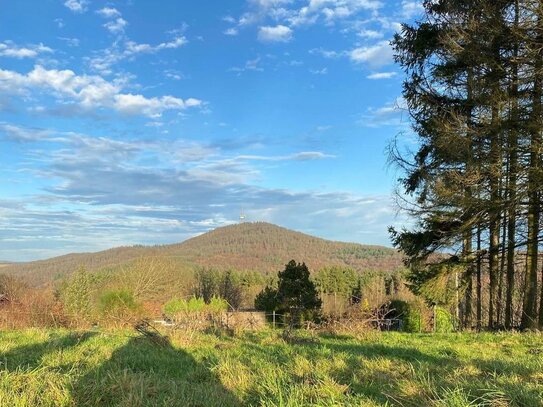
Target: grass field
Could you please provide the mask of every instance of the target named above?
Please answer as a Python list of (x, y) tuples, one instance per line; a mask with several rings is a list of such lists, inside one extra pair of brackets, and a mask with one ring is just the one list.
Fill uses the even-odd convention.
[(98, 331), (78, 332), (63, 330), (26, 330), (0, 333), (0, 406), (234, 406), (241, 405), (298, 406), (543, 406), (543, 336), (535, 334), (434, 334), (426, 334), (371, 333), (360, 339), (344, 336), (301, 334), (287, 343), (281, 337), (280, 332), (264, 332), (231, 337), (206, 334), (174, 333), (170, 346), (161, 347), (128, 331), (104, 332)]

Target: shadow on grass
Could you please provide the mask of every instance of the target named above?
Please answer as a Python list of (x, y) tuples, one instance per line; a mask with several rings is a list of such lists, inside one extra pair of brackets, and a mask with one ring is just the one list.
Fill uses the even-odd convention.
[(205, 366), (197, 362), (188, 352), (175, 348), (168, 343), (162, 347), (143, 337), (130, 338), (125, 345), (115, 350), (106, 362), (86, 374), (73, 384), (72, 394), (76, 406), (185, 406), (189, 407), (204, 406), (237, 406), (242, 405), (232, 393), (223, 386), (217, 376)]
[[(481, 402), (482, 398), (495, 397), (507, 400), (513, 406), (539, 405), (542, 395), (542, 389), (528, 388), (526, 382), (517, 378), (529, 379), (540, 370), (536, 366), (504, 360), (479, 358), (475, 354), (467, 360), (461, 360), (453, 349), (438, 350), (438, 355), (423, 352), (416, 348), (398, 345), (388, 345), (368, 343), (350, 343), (346, 344), (326, 342), (326, 346), (334, 352), (342, 352), (349, 355), (346, 369), (336, 372), (343, 379), (350, 378), (350, 386), (354, 393), (361, 393), (379, 402), (396, 402), (400, 405), (409, 406), (419, 406), (430, 398), (436, 400), (445, 389), (460, 389), (472, 400)], [(384, 360), (383, 367), (389, 367), (381, 370), (374, 367), (371, 372), (361, 372), (361, 358), (372, 361)], [(458, 372), (469, 364), (477, 368), (479, 373), (471, 375)], [(411, 394), (406, 394), (406, 381), (412, 381)], [(410, 364), (410, 370), (406, 370), (407, 365), (399, 366), (400, 362)], [(405, 373), (397, 375), (403, 369)]]
[(54, 352), (68, 350), (85, 342), (96, 334), (93, 332), (83, 332), (81, 333), (72, 333), (63, 335), (57, 334), (52, 335), (47, 341), (29, 344), (17, 347), (7, 352), (0, 353), (0, 369), (10, 371), (30, 371), (39, 367), (42, 361), (43, 357)]
[[(259, 344), (258, 340), (249, 341), (243, 344), (242, 362), (252, 369), (258, 369), (258, 360), (275, 365), (276, 369), (289, 372), (288, 376), (283, 378), (281, 386), (295, 386), (301, 383), (305, 386), (309, 386), (327, 376), (340, 385), (349, 386), (345, 396), (352, 400), (369, 400), (377, 405), (406, 406), (422, 406), (438, 403), (445, 405), (491, 405), (536, 406), (543, 400), (543, 389), (533, 377), (541, 372), (537, 360), (507, 358), (501, 359), (499, 353), (486, 357), (477, 354), (461, 356), (454, 346), (444, 346), (438, 343), (432, 344), (432, 338), (428, 337), (428, 348), (399, 343), (390, 344), (356, 341), (353, 337), (320, 335), (312, 341), (295, 341), (291, 344)], [(289, 391), (281, 392), (277, 385), (273, 390), (254, 386), (249, 391), (249, 399), (256, 404), (263, 397), (279, 404)], [(293, 367), (294, 356), (305, 357), (315, 369), (300, 376)], [(338, 364), (319, 368), (320, 364), (337, 358)]]

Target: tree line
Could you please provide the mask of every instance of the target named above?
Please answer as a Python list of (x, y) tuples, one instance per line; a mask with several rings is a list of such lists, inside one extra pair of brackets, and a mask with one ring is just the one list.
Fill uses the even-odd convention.
[(543, 130), (543, 3), (538, 0), (426, 0), (424, 4), (425, 14), (421, 20), (411, 25), (404, 24), (392, 42), (397, 62), (405, 72), (403, 95), (418, 142), (416, 151), (404, 152), (399, 143), (393, 143), (390, 150), (391, 161), (402, 169), (403, 175), (399, 180), (398, 203), (419, 222), (413, 229), (391, 230), (393, 243), (405, 254), (410, 271), (409, 280), (411, 288), (432, 303), (454, 303), (463, 327), (543, 329), (543, 265), (541, 260), (542, 222), (541, 204), (543, 184), (542, 140)]

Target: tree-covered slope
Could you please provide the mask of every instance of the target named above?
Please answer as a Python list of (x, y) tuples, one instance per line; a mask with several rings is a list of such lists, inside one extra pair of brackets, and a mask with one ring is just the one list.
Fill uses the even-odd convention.
[(121, 247), (95, 253), (84, 253), (70, 254), (45, 260), (7, 265), (2, 268), (2, 272), (15, 273), (22, 276), (34, 285), (44, 284), (73, 271), (83, 265), (90, 270), (117, 267), (141, 256), (155, 256), (171, 258), (184, 264), (197, 265), (224, 269), (229, 268), (267, 272), (276, 272), (287, 262), (292, 259), (307, 263), (311, 270), (315, 270), (327, 265), (347, 265), (361, 271), (365, 270), (392, 271), (401, 266), (401, 255), (394, 250), (380, 246), (370, 246), (353, 243), (345, 243), (326, 240), (267, 223), (258, 222), (233, 225), (220, 228), (177, 244), (158, 246), (143, 246)]

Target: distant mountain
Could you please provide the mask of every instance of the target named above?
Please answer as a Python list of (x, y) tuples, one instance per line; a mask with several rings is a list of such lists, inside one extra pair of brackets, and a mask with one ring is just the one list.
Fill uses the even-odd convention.
[(325, 240), (264, 222), (244, 223), (219, 228), (181, 243), (161, 246), (143, 246), (121, 247), (95, 253), (86, 253), (70, 254), (45, 260), (7, 265), (2, 268), (2, 272), (17, 273), (37, 285), (46, 283), (75, 270), (83, 264), (90, 270), (115, 267), (142, 256), (162, 256), (174, 258), (186, 264), (213, 267), (222, 269), (233, 268), (240, 270), (254, 270), (264, 272), (277, 272), (291, 259), (306, 263), (310, 269), (314, 270), (330, 265), (341, 265), (350, 266), (358, 270), (393, 271), (402, 265), (402, 256), (395, 250), (381, 246), (373, 246)]

